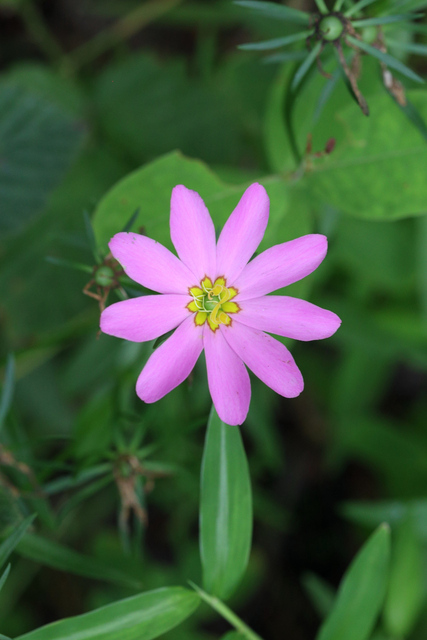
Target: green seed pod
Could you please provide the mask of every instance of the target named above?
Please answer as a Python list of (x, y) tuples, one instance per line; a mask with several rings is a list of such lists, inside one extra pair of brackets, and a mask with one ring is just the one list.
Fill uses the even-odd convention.
[(114, 281), (114, 272), (112, 268), (104, 265), (99, 267), (96, 271), (94, 277), (96, 284), (102, 287), (109, 287), (113, 285)]
[(334, 15), (329, 15), (322, 18), (319, 23), (319, 32), (322, 38), (327, 41), (333, 41), (338, 39), (342, 34), (344, 30), (344, 25), (340, 18)]

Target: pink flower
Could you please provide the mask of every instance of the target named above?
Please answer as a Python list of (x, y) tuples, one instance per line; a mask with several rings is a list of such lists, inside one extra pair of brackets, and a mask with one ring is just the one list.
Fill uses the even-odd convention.
[(251, 391), (247, 368), (280, 395), (290, 398), (298, 396), (303, 389), (303, 378), (288, 349), (265, 332), (305, 341), (330, 337), (338, 328), (341, 321), (335, 314), (302, 300), (285, 296), (269, 296), (271, 292), (302, 279), (316, 269), (326, 255), (327, 239), (324, 235), (312, 234), (271, 247), (249, 262), (264, 235), (269, 215), (269, 200), (265, 190), (260, 184), (253, 184), (246, 191), (225, 225), (216, 244), (214, 225), (205, 204), (198, 194), (181, 185), (172, 190), (170, 222), (171, 238), (179, 258), (154, 240), (140, 234), (120, 232), (108, 243), (112, 253), (130, 278), (147, 288), (160, 294), (138, 297), (113, 304), (102, 312), (100, 326), (104, 333), (136, 342), (153, 340), (173, 329), (174, 333), (153, 352), (137, 380), (136, 392), (144, 402), (153, 403), (163, 397), (188, 377), (204, 348), (206, 358), (208, 383), (213, 402), (220, 418), (228, 424), (239, 425), (245, 420), (249, 407)]

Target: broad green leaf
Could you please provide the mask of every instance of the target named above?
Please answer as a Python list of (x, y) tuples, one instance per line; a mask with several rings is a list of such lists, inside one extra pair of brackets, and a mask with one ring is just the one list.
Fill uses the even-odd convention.
[(75, 157), (84, 137), (84, 128), (78, 121), (56, 105), (37, 95), (11, 82), (3, 81), (0, 87), (0, 152), (2, 159), (0, 166), (0, 205), (1, 213), (0, 230), (4, 232), (17, 230), (43, 209), (53, 189), (58, 185)]
[(9, 410), (11, 404), (13, 392), (14, 383), (15, 365), (13, 354), (9, 354), (7, 361), (5, 370), (5, 374), (3, 386), (0, 398), (0, 432), (5, 418)]
[(180, 587), (169, 587), (148, 592), (116, 602), (86, 614), (61, 620), (20, 636), (14, 640), (153, 640), (179, 624), (195, 611), (200, 601), (199, 597), (196, 593)]
[(208, 425), (202, 464), (201, 480), (200, 529), (200, 548), (203, 571), (203, 581), (207, 591), (221, 598), (227, 598), (234, 591), (246, 568), (250, 551), (252, 532), (252, 501), (249, 471), (244, 449), (238, 427), (228, 425), (221, 421), (213, 407)]
[(388, 578), (390, 547), (390, 531), (388, 525), (382, 524), (371, 536), (356, 556), (342, 579), (332, 611), (323, 624), (317, 636), (317, 640), (368, 640), (373, 630), (376, 621), (381, 609), (386, 590)]
[(423, 552), (412, 516), (401, 522), (393, 532), (393, 545), (391, 561), (389, 586), (384, 606), (383, 617), (385, 629), (394, 638), (403, 638), (409, 635), (416, 620), (425, 596), (423, 562)]
[[(250, 183), (239, 185), (224, 184), (203, 162), (186, 158), (176, 151), (150, 163), (132, 173), (115, 185), (100, 202), (93, 220), (94, 230), (99, 246), (105, 250), (110, 239), (114, 234), (121, 230), (136, 208), (140, 207), (140, 214), (137, 221), (138, 227), (142, 226), (146, 235), (172, 249), (169, 227), (170, 201), (172, 188), (180, 183), (196, 191), (202, 196), (210, 212), (216, 228), (219, 231), (237, 204), (241, 196)], [(310, 229), (308, 208), (300, 208), (296, 217), (290, 201), (293, 193), (280, 176), (272, 176), (258, 179), (266, 188), (270, 198), (270, 221), (263, 241), (260, 246), (260, 250), (277, 243), (308, 233)]]
[[(426, 213), (427, 183), (424, 169), (427, 163), (427, 146), (424, 139), (414, 127), (408, 127), (407, 117), (399, 111), (386, 94), (369, 97), (370, 118), (361, 118), (357, 107), (349, 106), (337, 113), (330, 126), (330, 134), (336, 139), (336, 146), (332, 154), (316, 162), (312, 172), (306, 175), (303, 181), (309, 189), (312, 197), (333, 206), (344, 213), (361, 218), (383, 220), (400, 218)], [(408, 92), (411, 101), (425, 120), (427, 115), (427, 92), (422, 90)]]
[(38, 535), (32, 534), (23, 538), (17, 547), (16, 551), (22, 556), (50, 567), (71, 573), (99, 580), (104, 580), (134, 588), (141, 588), (141, 582), (121, 571), (104, 563), (97, 559), (79, 553), (65, 546), (51, 540), (46, 539)]
[(4, 571), (0, 577), (0, 592), (3, 587), (6, 581), (10, 571), (11, 567), (11, 566), (9, 563)]
[(2, 567), (5, 563), (15, 548), (19, 543), (36, 516), (32, 515), (27, 518), (21, 522), (9, 536), (4, 540), (0, 546), (0, 567)]
[(310, 18), (309, 14), (293, 8), (283, 5), (276, 4), (272, 2), (255, 0), (234, 0), (234, 4), (257, 11), (260, 11), (265, 17), (269, 17), (277, 19), (281, 19), (298, 24), (309, 24)]

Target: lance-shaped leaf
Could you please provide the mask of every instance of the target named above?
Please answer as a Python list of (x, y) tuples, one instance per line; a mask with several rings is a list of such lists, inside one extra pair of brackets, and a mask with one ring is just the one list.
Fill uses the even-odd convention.
[(423, 79), (400, 61), (361, 40), (359, 40), (351, 36), (347, 35), (347, 40), (354, 45), (369, 54), (377, 58), (387, 66), (396, 70), (411, 79), (417, 82), (424, 83)]
[(305, 31), (283, 37), (272, 39), (266, 41), (250, 43), (239, 45), (238, 49), (245, 50), (269, 50), (279, 48), (283, 46), (297, 42), (306, 38), (313, 32), (311, 31)]
[[(359, 12), (366, 7), (379, 0), (361, 0), (352, 6), (348, 10), (344, 12), (345, 17), (349, 18), (356, 13)], [(343, 0), (339, 0), (334, 7), (334, 11), (339, 11), (343, 3)]]
[(234, 0), (234, 4), (257, 11), (259, 11), (264, 14), (264, 16), (287, 21), (298, 24), (309, 24), (310, 20), (309, 14), (293, 8), (283, 5), (276, 4), (271, 2), (255, 0)]
[(407, 21), (421, 17), (422, 14), (395, 14), (397, 15), (383, 16), (378, 16), (378, 17), (362, 19), (353, 21), (353, 26), (356, 27), (377, 26)]
[(323, 43), (319, 42), (318, 41), (299, 68), (297, 70), (293, 78), (291, 86), (292, 90), (296, 89), (312, 65), (319, 54)]
[(248, 465), (238, 427), (228, 425), (221, 421), (213, 407), (208, 426), (202, 464), (201, 483), (200, 527), (200, 545), (204, 584), (207, 591), (222, 598), (227, 598), (235, 588), (244, 573), (249, 556), (252, 532), (252, 500)]
[(169, 587), (148, 592), (116, 602), (86, 614), (61, 620), (20, 636), (14, 640), (153, 640), (175, 627), (195, 611), (200, 601), (199, 595), (191, 591), (180, 587)]
[(354, 559), (341, 582), (334, 607), (322, 626), (315, 640), (366, 640), (370, 637), (381, 609), (386, 590), (388, 579), (390, 548), (390, 531), (388, 525), (382, 524), (371, 536)]

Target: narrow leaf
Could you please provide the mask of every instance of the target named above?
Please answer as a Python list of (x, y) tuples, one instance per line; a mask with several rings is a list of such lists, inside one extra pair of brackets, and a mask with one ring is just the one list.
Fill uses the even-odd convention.
[(133, 226), (135, 222), (138, 217), (140, 210), (140, 208), (137, 208), (125, 225), (122, 230), (124, 232), (129, 232), (130, 230)]
[(293, 23), (309, 25), (310, 19), (309, 14), (287, 6), (265, 1), (251, 0), (234, 0), (234, 4), (257, 11), (259, 11), (267, 17), (278, 19), (286, 20)]
[(313, 31), (304, 31), (292, 35), (279, 38), (271, 39), (266, 41), (243, 44), (238, 46), (239, 49), (244, 50), (269, 50), (282, 47), (287, 45), (304, 39), (308, 37)]
[(424, 83), (424, 81), (421, 77), (395, 58), (364, 42), (348, 35), (347, 40), (357, 47), (365, 51), (369, 54), (377, 58), (387, 66), (396, 70), (411, 79), (417, 82)]
[(335, 592), (331, 585), (313, 573), (306, 573), (302, 578), (302, 583), (308, 595), (318, 614), (323, 618), (331, 612), (335, 598)]
[(0, 567), (4, 565), (11, 554), (22, 538), (33, 521), (36, 515), (31, 515), (21, 522), (15, 529), (10, 536), (6, 538), (0, 546)]
[(297, 70), (292, 80), (291, 89), (295, 90), (314, 62), (320, 52), (322, 46), (322, 42), (318, 42), (307, 56), (305, 60)]
[(383, 16), (378, 16), (378, 17), (362, 19), (353, 21), (352, 24), (355, 27), (361, 27), (382, 25), (401, 22), (405, 21), (409, 21), (415, 18), (420, 17), (420, 14), (395, 14), (397, 15)]
[(305, 58), (308, 52), (301, 50), (303, 51), (292, 51), (274, 54), (266, 57), (262, 61), (267, 64), (272, 63), (276, 63), (292, 61), (301, 60)]
[[(5, 570), (1, 576), (0, 579), (0, 592), (4, 585), (10, 572), (11, 566), (12, 565), (8, 564)], [(1, 635), (0, 637), (1, 639)]]
[(128, 586), (132, 588), (140, 588), (142, 583), (126, 573), (112, 567), (95, 558), (81, 554), (65, 546), (37, 535), (31, 534), (22, 539), (16, 550), (22, 556), (47, 566), (81, 576)]
[(7, 359), (4, 382), (2, 391), (0, 399), (0, 431), (1, 429), (5, 418), (9, 410), (11, 404), (13, 393), (14, 385), (15, 369), (15, 365), (14, 358), (13, 354), (9, 354)]
[(401, 50), (420, 55), (425, 56), (427, 55), (427, 45), (422, 44), (418, 43), (408, 42), (403, 42), (393, 39), (387, 38), (387, 44), (395, 48), (401, 49)]
[(97, 263), (101, 262), (98, 252), (96, 242), (95, 235), (93, 229), (92, 223), (89, 215), (87, 211), (84, 211), (83, 214), (86, 233), (87, 238), (90, 249)]
[(148, 592), (122, 600), (82, 615), (61, 620), (20, 636), (14, 640), (153, 640), (175, 627), (195, 611), (200, 601), (199, 595), (181, 587), (169, 587)]
[(244, 573), (249, 556), (252, 532), (252, 502), (250, 480), (248, 466), (239, 429), (221, 421), (213, 407), (209, 419), (202, 464), (201, 480), (200, 531), (200, 546), (204, 584), (207, 591), (226, 599), (233, 591)]
[[(345, 17), (348, 18), (360, 11), (371, 4), (372, 4), (378, 0), (360, 0), (360, 1), (354, 4), (351, 8), (344, 12)], [(340, 9), (334, 9), (337, 11)]]
[(390, 531), (388, 525), (383, 524), (373, 533), (354, 559), (341, 582), (334, 607), (321, 628), (316, 640), (366, 640), (370, 637), (381, 609), (387, 586), (390, 549)]
[(413, 518), (409, 517), (399, 525), (393, 533), (393, 549), (390, 576), (389, 587), (385, 603), (383, 616), (385, 628), (392, 637), (401, 638), (408, 637), (416, 620), (424, 599), (423, 552), (420, 541), (414, 526)]

